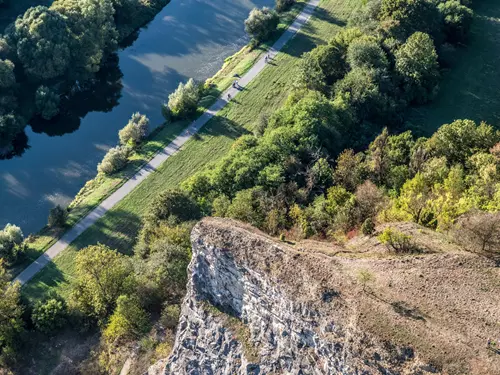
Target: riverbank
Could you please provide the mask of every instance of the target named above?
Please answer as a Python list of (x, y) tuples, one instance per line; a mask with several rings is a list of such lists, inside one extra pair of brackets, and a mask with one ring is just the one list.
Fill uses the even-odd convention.
[[(62, 229), (56, 229), (45, 227), (35, 235), (28, 237), (28, 249), (25, 260), (21, 262), (12, 269), (12, 274), (16, 275), (23, 269), (38, 258), (66, 232), (133, 176), (143, 166), (153, 158), (156, 154), (170, 143), (187, 126), (190, 121), (179, 121), (174, 123), (164, 124), (154, 130), (131, 158), (129, 163), (125, 169), (111, 176), (99, 175), (86, 183), (69, 206), (69, 213), (66, 227)], [(207, 80), (207, 86), (211, 87), (205, 96), (200, 102), (199, 114), (200, 114), (217, 100), (219, 94), (230, 86), (235, 74), (244, 75), (253, 65), (283, 33), (292, 22), (305, 5), (305, 1), (301, 0), (296, 3), (289, 11), (282, 13), (278, 29), (269, 41), (252, 49), (248, 44), (235, 54), (225, 59), (225, 63), (215, 75)]]

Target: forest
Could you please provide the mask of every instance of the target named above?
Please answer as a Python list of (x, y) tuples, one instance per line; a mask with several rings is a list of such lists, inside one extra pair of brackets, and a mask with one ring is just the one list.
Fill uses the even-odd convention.
[[(356, 235), (374, 236), (376, 224), (407, 220), (446, 234), (469, 250), (500, 261), (500, 131), (488, 124), (464, 119), (443, 125), (428, 138), (404, 119), (405, 109), (430, 102), (439, 92), (441, 69), (449, 64), (450, 51), (466, 43), (473, 16), (471, 1), (464, 0), (371, 0), (326, 44), (317, 46), (299, 59), (299, 74), (285, 104), (270, 116), (261, 116), (253, 133), (237, 138), (227, 155), (183, 182), (178, 189), (169, 189), (155, 197), (142, 224), (131, 258), (101, 243), (83, 248), (76, 256), (74, 285), (68, 300), (54, 294), (32, 305), (20, 300), (19, 286), (9, 284), (5, 271), (2, 275), (2, 313), (10, 318), (8, 323), (0, 324), (0, 342), (3, 363), (14, 364), (26, 332), (54, 332), (72, 324), (87, 328), (97, 325), (102, 333), (97, 359), (87, 364), (88, 373), (108, 373), (118, 366), (120, 348), (142, 338), (150, 330), (154, 319), (159, 319), (172, 337), (185, 289), (190, 252), (189, 233), (196, 221), (205, 216), (228, 217), (246, 222), (286, 242), (310, 238), (342, 243)], [(2, 80), (6, 98), (14, 103), (21, 83), (29, 81), (37, 111), (49, 117), (58, 111), (53, 83), (82, 81), (98, 71), (107, 51), (112, 51), (122, 36), (128, 33), (126, 13), (121, 2), (86, 0), (87, 8), (69, 0), (58, 0), (49, 8), (33, 8), (6, 31)], [(98, 171), (112, 175), (126, 164), (129, 151), (143, 141), (149, 120), (137, 113), (120, 133), (121, 145), (105, 157)], [(167, 122), (195, 115), (199, 99), (210, 89), (190, 82), (180, 86), (163, 109)], [(254, 11), (248, 29), (256, 39), (265, 39), (277, 22), (272, 10)], [(399, 254), (419, 253), (411, 238), (394, 230), (385, 230), (378, 238)], [(0, 232), (5, 260), (23, 251), (22, 235), (11, 225)], [(2, 115), (3, 124), (17, 124), (18, 116), (14, 112)], [(99, 26), (86, 38), (86, 17)], [(33, 63), (42, 56), (45, 66)], [(54, 218), (65, 215), (54, 212)], [(0, 129), (15, 129), (11, 125)]]

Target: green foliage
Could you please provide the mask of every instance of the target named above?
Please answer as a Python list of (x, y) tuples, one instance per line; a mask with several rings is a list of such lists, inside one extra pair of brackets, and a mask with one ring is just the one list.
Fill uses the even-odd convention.
[(347, 62), (352, 69), (360, 68), (377, 69), (387, 69), (389, 65), (389, 62), (385, 53), (374, 38), (363, 37), (355, 40), (349, 45), (347, 52)]
[(146, 116), (141, 114), (137, 112), (133, 114), (127, 125), (119, 131), (119, 137), (121, 145), (127, 145), (132, 147), (136, 147), (145, 137), (148, 131), (149, 124), (149, 120)]
[(38, 6), (33, 8), (29, 8), (23, 16), (20, 16), (8, 31), (8, 35), (16, 47), (17, 51), (17, 56), (23, 66), (26, 73), (36, 79), (50, 79), (63, 75), (68, 69), (71, 59), (71, 45), (73, 42), (67, 20), (63, 15), (56, 11), (42, 6)]
[(99, 173), (103, 173), (108, 175), (116, 172), (122, 169), (127, 165), (128, 161), (131, 151), (130, 147), (126, 146), (118, 146), (108, 150), (101, 163), (99, 163), (97, 169)]
[(369, 236), (373, 234), (375, 230), (375, 224), (372, 218), (368, 217), (363, 223), (361, 227), (361, 231), (364, 235), (368, 235)]
[(334, 173), (334, 182), (338, 185), (342, 186), (349, 191), (354, 191), (356, 188), (363, 180), (366, 175), (366, 168), (364, 162), (362, 153), (357, 154), (351, 149), (343, 151), (338, 157), (336, 161), (336, 167)]
[(259, 228), (262, 228), (265, 220), (265, 214), (267, 210), (266, 197), (262, 187), (256, 187), (254, 188), (248, 189), (237, 192), (230, 205), (228, 208), (226, 215), (231, 218), (249, 223)]
[(0, 59), (0, 88), (7, 88), (11, 87), (16, 83), (16, 79), (14, 73), (14, 69), (15, 67), (13, 62), (7, 59), (5, 60)]
[(268, 39), (273, 32), (276, 31), (279, 21), (279, 16), (274, 10), (264, 7), (261, 9), (255, 8), (250, 11), (249, 17), (245, 21), (245, 31), (257, 42), (262, 42)]
[[(173, 93), (169, 95), (168, 105), (169, 111), (169, 117), (171, 113), (171, 115), (179, 118), (185, 118), (190, 116), (194, 114), (197, 108), (199, 97), (199, 90), (195, 83), (193, 79), (189, 79), (186, 84), (180, 83), (178, 87)], [(167, 119), (168, 116), (164, 113), (164, 117)]]
[(450, 42), (462, 42), (465, 40), (473, 20), (473, 11), (467, 7), (463, 5), (457, 0), (448, 0), (450, 1), (443, 2), (438, 5), (438, 8), (444, 20), (445, 27), (445, 31), (447, 38)]
[(2, 318), (0, 321), (0, 364), (4, 365), (15, 356), (18, 343), (19, 337), (24, 330), (23, 325), (22, 316), (23, 310), (20, 304), (20, 285), (17, 283), (11, 283), (10, 277), (6, 271), (0, 259), (0, 315)]
[(295, 0), (276, 0), (275, 3), (275, 7), (276, 11), (281, 12), (288, 10), (293, 4), (294, 4)]
[(148, 315), (142, 308), (137, 298), (122, 295), (117, 298), (116, 307), (103, 334), (106, 341), (114, 343), (136, 339), (147, 333), (150, 328), (150, 324)]
[(187, 194), (180, 190), (167, 190), (159, 195), (150, 208), (149, 212), (148, 221), (152, 222), (167, 221), (171, 223), (176, 223), (199, 219), (202, 216), (199, 208), (195, 201)]
[(58, 94), (52, 90), (47, 87), (42, 85), (37, 90), (35, 96), (35, 102), (37, 111), (44, 119), (49, 120), (59, 114), (59, 110), (60, 98)]
[(48, 221), (48, 225), (51, 227), (61, 228), (65, 226), (68, 215), (68, 211), (60, 206), (61, 205), (57, 205), (57, 206), (51, 209), (49, 213)]
[(6, 262), (12, 263), (16, 261), (20, 252), (23, 250), (22, 246), (23, 238), (23, 234), (20, 227), (16, 226), (12, 224), (7, 224), (2, 231), (0, 229), (0, 258), (3, 258)]
[(81, 250), (76, 256), (75, 277), (75, 284), (72, 294), (72, 298), (79, 309), (88, 316), (97, 319), (102, 320), (108, 316), (113, 310), (116, 304), (116, 300), (120, 295), (129, 294), (134, 290), (135, 280), (131, 263), (129, 258), (103, 245), (99, 244)]
[(23, 118), (20, 117), (14, 114), (5, 114), (0, 116), (0, 154), (6, 154), (11, 151), (13, 147), (12, 142), (15, 138), (23, 129), (25, 124)]
[(167, 305), (163, 310), (160, 319), (161, 324), (166, 328), (171, 329), (175, 329), (178, 323), (181, 311), (180, 306), (176, 304), (177, 305)]
[(415, 244), (411, 236), (403, 233), (393, 228), (388, 227), (377, 237), (380, 242), (386, 245), (390, 249), (396, 253), (401, 254), (417, 252), (418, 248)]
[(36, 329), (47, 334), (53, 334), (58, 330), (65, 326), (67, 319), (67, 315), (68, 315), (66, 302), (61, 298), (51, 298), (45, 301), (38, 301), (34, 307), (31, 318)]
[(366, 288), (372, 283), (375, 281), (375, 276), (369, 270), (363, 269), (358, 272), (357, 277), (358, 282), (362, 285), (363, 292), (366, 292)]
[(423, 103), (433, 98), (437, 89), (439, 77), (439, 71), (438, 58), (433, 41), (429, 35), (421, 32), (416, 32), (410, 36), (406, 42), (396, 51), (395, 55), (396, 61), (395, 70), (401, 76), (403, 89), (407, 96), (408, 101), (412, 102)]

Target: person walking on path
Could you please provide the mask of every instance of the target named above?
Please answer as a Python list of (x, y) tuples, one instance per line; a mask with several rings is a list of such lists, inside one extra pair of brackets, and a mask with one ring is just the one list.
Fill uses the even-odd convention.
[(229, 92), (227, 95), (227, 100), (230, 101), (231, 99), (231, 95)]

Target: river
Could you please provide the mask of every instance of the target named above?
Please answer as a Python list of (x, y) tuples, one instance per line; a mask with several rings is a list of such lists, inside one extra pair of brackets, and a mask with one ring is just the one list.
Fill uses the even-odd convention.
[(74, 96), (63, 115), (52, 125), (32, 123), (26, 130), (29, 146), (22, 155), (8, 160), (0, 160), (0, 227), (10, 222), (19, 225), (25, 234), (35, 232), (46, 224), (49, 209), (57, 204), (66, 205), (70, 202), (87, 180), (92, 179), (96, 173), (96, 167), (108, 149), (116, 145), (118, 140), (117, 133), (127, 122), (132, 113), (138, 111), (148, 116), (152, 125), (159, 125), (162, 121), (160, 106), (182, 81), (186, 81), (190, 77), (201, 81), (215, 74), (222, 65), (225, 58), (233, 54), (248, 42), (244, 29), (244, 21), (252, 7), (273, 6), (274, 0), (172, 0), (155, 18), (152, 22), (142, 29), (132, 45), (118, 52), (118, 60), (102, 71), (102, 84)]

